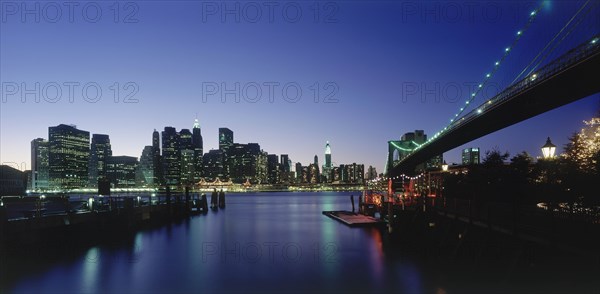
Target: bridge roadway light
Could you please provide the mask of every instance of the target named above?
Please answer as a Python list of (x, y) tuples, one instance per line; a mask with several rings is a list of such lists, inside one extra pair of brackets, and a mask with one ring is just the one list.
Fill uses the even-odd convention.
[(551, 141), (549, 137), (548, 137), (546, 142), (544, 146), (541, 148), (544, 160), (545, 159), (550, 159), (554, 158), (556, 147)]
[(532, 75), (530, 80), (533, 81), (536, 79), (537, 79), (537, 74), (534, 74)]

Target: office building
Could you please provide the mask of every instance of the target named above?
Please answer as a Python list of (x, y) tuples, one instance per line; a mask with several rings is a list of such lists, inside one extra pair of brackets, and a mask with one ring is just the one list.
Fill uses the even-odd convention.
[(154, 164), (153, 156), (154, 158), (153, 150), (153, 146), (145, 146), (142, 152), (139, 162), (137, 174), (137, 180), (138, 186), (145, 187), (155, 187)]
[(110, 182), (112, 188), (132, 188), (136, 187), (136, 175), (138, 163), (138, 159), (136, 157), (126, 156), (112, 156), (107, 160), (106, 169), (107, 177)]
[(76, 126), (62, 124), (54, 127), (49, 127), (49, 185), (51, 189), (69, 189), (82, 188), (86, 187), (89, 181), (88, 169), (90, 153), (90, 136), (89, 132), (77, 129)]
[(196, 119), (193, 126), (192, 133), (192, 143), (194, 151), (194, 163), (193, 182), (195, 183), (199, 182), (202, 174), (202, 169), (203, 161), (202, 163), (203, 149), (203, 140), (201, 132), (201, 128), (199, 123), (197, 119)]
[(162, 155), (161, 157), (163, 173), (163, 177), (166, 185), (172, 187), (179, 186), (180, 182), (181, 172), (180, 143), (179, 134), (174, 127), (165, 127), (162, 133)]
[(30, 185), (31, 189), (37, 191), (41, 190), (45, 190), (49, 188), (49, 147), (48, 141), (41, 138), (38, 138), (31, 141), (31, 178)]
[(462, 165), (470, 165), (479, 164), (480, 162), (480, 153), (479, 148), (464, 148), (462, 152)]
[(112, 152), (110, 140), (108, 135), (100, 134), (93, 134), (90, 149), (89, 172), (89, 181), (88, 186), (94, 188), (98, 186), (98, 181), (101, 180), (106, 179), (106, 163), (108, 159), (112, 156)]

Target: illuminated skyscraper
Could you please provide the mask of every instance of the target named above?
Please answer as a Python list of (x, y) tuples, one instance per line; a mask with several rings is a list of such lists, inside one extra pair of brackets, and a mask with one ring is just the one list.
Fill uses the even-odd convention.
[(32, 175), (31, 180), (31, 187), (33, 190), (48, 189), (49, 182), (49, 178), (48, 145), (48, 141), (41, 138), (38, 138), (31, 141), (31, 171)]
[(291, 169), (290, 162), (288, 154), (281, 154), (280, 157), (280, 182), (286, 184), (290, 182), (290, 173)]
[(207, 181), (213, 181), (218, 178), (222, 180), (224, 179), (224, 156), (222, 150), (216, 149), (218, 150), (211, 150), (203, 156), (203, 160), (202, 177)]
[(233, 131), (227, 128), (219, 128), (219, 149), (223, 154), (223, 178), (229, 178), (231, 171), (229, 170), (230, 166), (228, 161), (229, 157), (227, 153), (228, 149), (233, 145), (234, 140)]
[(136, 176), (138, 161), (137, 157), (125, 156), (111, 156), (106, 163), (106, 173), (112, 187), (119, 188), (131, 188), (136, 187)]
[(154, 182), (155, 178), (154, 174), (155, 168), (154, 169), (153, 150), (153, 146), (145, 146), (142, 152), (139, 162), (137, 174), (137, 178), (136, 180), (139, 186), (149, 187), (153, 187), (155, 183)]
[(268, 180), (269, 185), (270, 184), (275, 184), (279, 183), (279, 159), (277, 155), (275, 154), (269, 154), (267, 157)]
[(193, 143), (192, 134), (189, 129), (182, 129), (179, 133), (179, 147), (178, 151), (180, 160), (180, 183), (184, 185), (190, 185), (194, 184), (195, 164), (195, 155)]
[(90, 150), (89, 173), (89, 187), (98, 187), (98, 180), (106, 179), (106, 163), (108, 159), (112, 156), (112, 152), (110, 140), (108, 135), (100, 134), (92, 134), (92, 140)]
[[(413, 132), (409, 132), (404, 134), (399, 141), (388, 141), (388, 160), (386, 166), (387, 169), (391, 168), (413, 152), (417, 148), (427, 141), (427, 136), (423, 130), (416, 130)], [(441, 154), (433, 157), (417, 166), (415, 170), (434, 169), (440, 169), (443, 162), (443, 156)]]
[(199, 123), (197, 119), (196, 119), (193, 126), (192, 133), (192, 143), (194, 150), (194, 167), (193, 182), (196, 183), (200, 180), (202, 172), (202, 167), (203, 145), (203, 139), (201, 133), (201, 128)]
[(479, 164), (480, 162), (480, 153), (479, 148), (467, 148), (462, 150), (462, 165), (466, 165)]
[(329, 143), (327, 140), (325, 147), (325, 161), (323, 167), (323, 175), (325, 178), (327, 182), (332, 182), (332, 178), (331, 174), (332, 170), (331, 151), (331, 148)]
[(50, 188), (59, 189), (85, 188), (89, 181), (88, 169), (90, 153), (90, 137), (89, 132), (77, 129), (76, 126), (62, 124), (54, 127), (49, 127), (49, 174)]
[(219, 128), (219, 149), (222, 151), (226, 151), (227, 148), (233, 145), (234, 139), (233, 131), (227, 128)]
[(160, 137), (159, 132), (155, 129), (153, 133), (152, 140), (152, 150), (153, 170), (154, 168), (153, 177), (154, 177), (153, 181), (154, 185), (159, 186), (164, 184), (163, 169), (161, 158)]
[(177, 186), (180, 184), (181, 168), (180, 149), (179, 146), (180, 141), (179, 138), (179, 133), (177, 133), (175, 128), (171, 127), (165, 127), (162, 133), (162, 154), (161, 158), (162, 162), (164, 179), (166, 185), (171, 186)]

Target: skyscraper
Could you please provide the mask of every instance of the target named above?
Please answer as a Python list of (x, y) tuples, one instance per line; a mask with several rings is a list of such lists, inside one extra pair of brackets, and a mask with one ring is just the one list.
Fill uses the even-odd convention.
[(329, 143), (327, 140), (325, 147), (325, 161), (323, 167), (323, 175), (325, 178), (327, 182), (332, 182), (331, 172), (332, 172), (331, 150), (331, 148)]
[(462, 150), (462, 165), (466, 165), (479, 164), (480, 162), (480, 153), (479, 148), (467, 148)]
[(126, 156), (112, 156), (107, 160), (106, 167), (106, 173), (112, 187), (119, 188), (131, 188), (136, 187), (136, 175), (138, 160), (136, 157)]
[(98, 187), (98, 180), (106, 179), (106, 163), (108, 159), (112, 156), (112, 152), (110, 140), (108, 135), (100, 134), (93, 134), (90, 149), (89, 174), (89, 187)]
[[(386, 165), (388, 170), (394, 166), (400, 161), (412, 153), (414, 149), (425, 143), (427, 140), (427, 136), (423, 130), (416, 130), (413, 132), (409, 132), (404, 134), (399, 141), (388, 141), (388, 160)], [(443, 156), (441, 154), (433, 157), (417, 166), (415, 170), (432, 169), (440, 169), (443, 162)]]
[(236, 143), (230, 146), (226, 154), (228, 158), (227, 160), (230, 172), (229, 177), (234, 183), (244, 183), (247, 179), (253, 182), (261, 182), (266, 181), (266, 160), (265, 156), (261, 150), (259, 144), (255, 143), (243, 144)]
[(41, 138), (38, 138), (31, 141), (31, 171), (32, 175), (31, 180), (31, 186), (32, 190), (41, 190), (48, 189), (49, 185), (49, 174), (48, 141)]
[(281, 161), (280, 168), (281, 166), (280, 175), (280, 181), (283, 183), (289, 183), (290, 179), (290, 171), (291, 167), (290, 166), (290, 162), (289, 158), (287, 154), (281, 154), (280, 157), (280, 163)]
[(277, 184), (279, 181), (279, 159), (277, 155), (275, 154), (269, 154), (267, 157), (268, 178), (268, 183), (273, 184)]
[(223, 154), (223, 177), (226, 178), (230, 177), (230, 164), (228, 161), (230, 157), (227, 153), (229, 148), (233, 145), (234, 141), (233, 131), (227, 128), (219, 128), (219, 149)]
[(227, 128), (219, 128), (219, 149), (222, 151), (226, 151), (227, 148), (233, 145), (234, 139), (233, 131)]
[(203, 156), (203, 160), (202, 177), (207, 181), (213, 181), (218, 178), (222, 180), (224, 179), (224, 155), (222, 151), (218, 149), (214, 150), (211, 150)]
[(180, 184), (181, 168), (180, 149), (179, 144), (180, 144), (179, 133), (177, 133), (176, 129), (172, 127), (165, 127), (162, 133), (162, 154), (161, 158), (162, 162), (164, 179), (166, 185), (171, 186), (177, 186)]
[(353, 164), (340, 165), (341, 173), (342, 173), (341, 180), (342, 182), (356, 184), (364, 184), (364, 166), (365, 165), (361, 164), (351, 163)]
[(378, 176), (377, 172), (375, 167), (371, 166), (369, 166), (367, 173), (367, 180), (373, 180), (377, 178)]
[(163, 174), (161, 157), (160, 138), (159, 132), (155, 129), (153, 133), (152, 140), (152, 146), (153, 166), (154, 170), (153, 175), (154, 176), (153, 183), (158, 186), (163, 185), (164, 183), (164, 179)]
[(203, 138), (202, 138), (200, 125), (197, 119), (196, 119), (193, 126), (192, 133), (192, 143), (194, 150), (194, 167), (193, 182), (196, 183), (200, 180), (202, 173), (202, 167), (203, 145)]
[(195, 165), (195, 153), (193, 143), (192, 134), (189, 129), (182, 129), (179, 133), (179, 150), (178, 150), (180, 161), (180, 183), (184, 185), (191, 185), (194, 183)]
[(90, 153), (90, 139), (89, 132), (77, 129), (75, 126), (61, 124), (54, 127), (49, 127), (49, 174), (50, 188), (61, 189), (65, 189), (82, 188), (86, 186), (89, 180), (88, 172), (88, 168)]
[(145, 146), (142, 152), (139, 162), (136, 182), (141, 186), (149, 187), (153, 187), (155, 183), (154, 180), (155, 180), (154, 171), (155, 171), (154, 164), (153, 155), (154, 157), (153, 150), (153, 146)]

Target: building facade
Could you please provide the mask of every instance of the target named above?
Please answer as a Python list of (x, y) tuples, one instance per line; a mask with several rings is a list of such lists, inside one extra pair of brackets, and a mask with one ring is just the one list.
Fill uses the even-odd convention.
[(155, 179), (154, 170), (155, 172), (154, 164), (153, 155), (154, 157), (153, 150), (153, 146), (145, 146), (142, 152), (139, 162), (137, 173), (137, 180), (138, 186), (143, 187), (155, 187)]
[(165, 127), (161, 135), (162, 147), (162, 153), (161, 157), (164, 181), (165, 185), (173, 187), (180, 185), (181, 169), (180, 147), (179, 146), (180, 143), (179, 134), (174, 127)]
[(133, 188), (137, 186), (136, 180), (136, 176), (138, 165), (138, 160), (136, 157), (126, 156), (111, 156), (107, 161), (107, 169), (106, 167), (108, 181), (110, 181), (111, 187), (118, 188)]
[(480, 153), (479, 148), (464, 148), (462, 152), (462, 165), (468, 165), (479, 164), (480, 162)]
[(41, 191), (49, 189), (49, 142), (42, 138), (38, 138), (31, 141), (31, 189), (36, 191), (43, 190)]
[(199, 182), (202, 175), (202, 169), (203, 161), (202, 163), (203, 149), (203, 138), (201, 132), (201, 128), (199, 123), (197, 119), (196, 119), (193, 126), (192, 133), (192, 143), (194, 150), (194, 165), (193, 182), (195, 183)]
[(98, 187), (98, 181), (101, 180), (106, 179), (106, 163), (108, 159), (112, 156), (112, 150), (110, 140), (108, 135), (100, 134), (93, 134), (90, 149), (89, 174), (89, 187)]
[(76, 126), (62, 124), (54, 127), (49, 127), (49, 185), (51, 189), (69, 189), (82, 188), (86, 187), (89, 181), (88, 169), (90, 153), (90, 136), (89, 132), (77, 129)]

